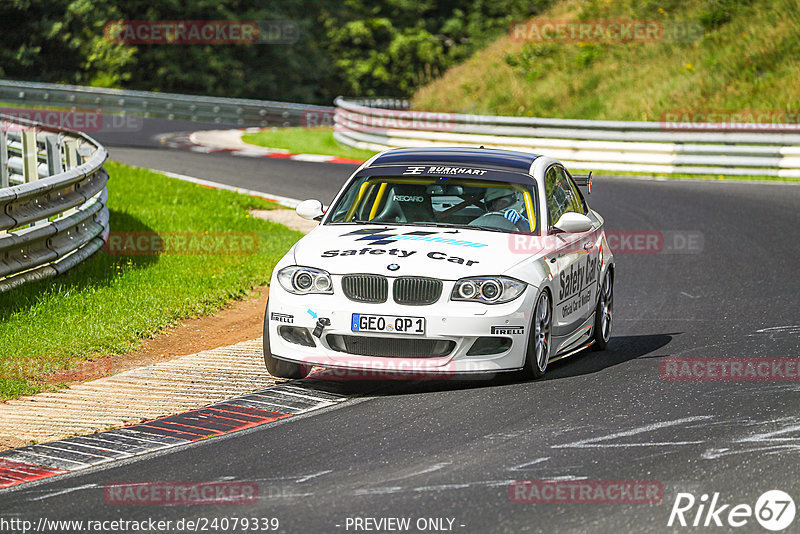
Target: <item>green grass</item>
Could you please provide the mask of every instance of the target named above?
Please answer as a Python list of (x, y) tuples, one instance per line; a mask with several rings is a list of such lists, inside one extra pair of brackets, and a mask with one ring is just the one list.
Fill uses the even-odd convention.
[(101, 251), (63, 276), (23, 286), (0, 296), (0, 400), (40, 391), (46, 387), (40, 380), (44, 375), (104, 356), (125, 353), (135, 347), (141, 339), (151, 337), (184, 318), (213, 314), (229, 301), (249, 296), (253, 287), (267, 283), (274, 265), (302, 234), (273, 223), (249, 216), (249, 208), (269, 209), (274, 203), (227, 191), (213, 190), (177, 180), (147, 170), (110, 162), (105, 165), (111, 177), (108, 187), (112, 232), (154, 232), (164, 236), (171, 232), (195, 232), (201, 235), (230, 232), (254, 233), (258, 247), (251, 254), (201, 254), (117, 255)]
[(520, 42), (504, 36), (416, 93), (413, 99), (414, 108), (442, 111), (546, 117), (621, 120), (661, 120), (664, 113), (678, 110), (731, 112), (753, 110), (797, 113), (800, 96), (800, 62), (797, 55), (800, 48), (800, 12), (796, 0), (755, 0), (748, 2), (733, 0), (563, 0), (535, 20), (591, 20), (635, 19), (656, 20), (668, 25), (699, 28), (697, 37), (683, 40), (667, 39), (650, 43), (613, 43)]
[(293, 153), (300, 153), (329, 155), (357, 160), (367, 160), (376, 152), (348, 147), (337, 142), (333, 136), (333, 128), (329, 127), (304, 128), (300, 127), (294, 128), (274, 129), (268, 129), (255, 133), (246, 133), (241, 137), (245, 142), (265, 147), (286, 149)]

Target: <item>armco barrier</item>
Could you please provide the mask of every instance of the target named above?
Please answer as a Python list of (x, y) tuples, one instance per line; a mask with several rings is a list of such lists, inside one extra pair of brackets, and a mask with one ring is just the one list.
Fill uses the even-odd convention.
[(574, 168), (604, 171), (759, 176), (800, 178), (800, 124), (748, 124), (633, 122), (471, 115), (375, 107), (369, 102), (349, 100), (340, 97), (335, 100), (335, 138), (348, 146), (372, 150), (400, 147), (481, 146), (547, 154)]
[(46, 127), (40, 124), (0, 115), (0, 294), (23, 283), (60, 274), (87, 258), (100, 248), (108, 234), (109, 214), (106, 205), (108, 175), (103, 166), (108, 154), (104, 147), (84, 134)]
[(0, 101), (25, 106), (42, 106), (72, 110), (91, 111), (107, 115), (129, 115), (147, 118), (157, 118), (231, 124), (246, 126), (306, 126), (306, 119), (309, 115), (332, 114), (332, 107), (259, 100), (211, 97), (155, 92), (110, 89), (79, 86), (0, 80)]

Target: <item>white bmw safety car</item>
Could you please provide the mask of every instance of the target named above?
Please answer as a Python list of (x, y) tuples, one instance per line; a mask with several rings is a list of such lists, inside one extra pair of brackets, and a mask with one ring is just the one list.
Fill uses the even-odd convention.
[[(274, 269), (264, 325), (264, 358), (271, 375), (289, 378), (305, 377), (312, 366), (444, 376), (520, 370), (536, 379), (544, 374), (549, 363), (591, 346), (606, 348), (612, 327), (614, 260), (605, 239), (602, 217), (590, 209), (575, 180), (559, 161), (548, 157), (502, 150), (445, 148), (439, 149), (394, 149), (374, 156), (353, 174), (324, 213), (320, 201), (306, 200), (296, 208), (301, 217), (318, 220), (321, 224), (294, 245)], [(577, 180), (591, 187), (591, 175)]]

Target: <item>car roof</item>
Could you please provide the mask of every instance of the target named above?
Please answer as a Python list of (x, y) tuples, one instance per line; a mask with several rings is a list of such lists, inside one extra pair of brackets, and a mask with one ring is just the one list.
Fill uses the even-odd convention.
[(469, 167), (490, 168), (494, 169), (528, 174), (533, 163), (540, 155), (505, 150), (478, 148), (407, 148), (391, 150), (381, 154), (370, 163), (369, 168), (378, 166), (427, 165), (455, 165)]

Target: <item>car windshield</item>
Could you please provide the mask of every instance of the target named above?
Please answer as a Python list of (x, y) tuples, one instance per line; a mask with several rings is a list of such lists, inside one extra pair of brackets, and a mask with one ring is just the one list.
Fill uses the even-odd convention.
[(366, 176), (353, 182), (332, 208), (332, 213), (327, 223), (389, 224), (464, 227), (505, 232), (532, 232), (536, 230), (537, 199), (532, 186), (506, 182), (442, 177), (426, 178), (387, 177)]

